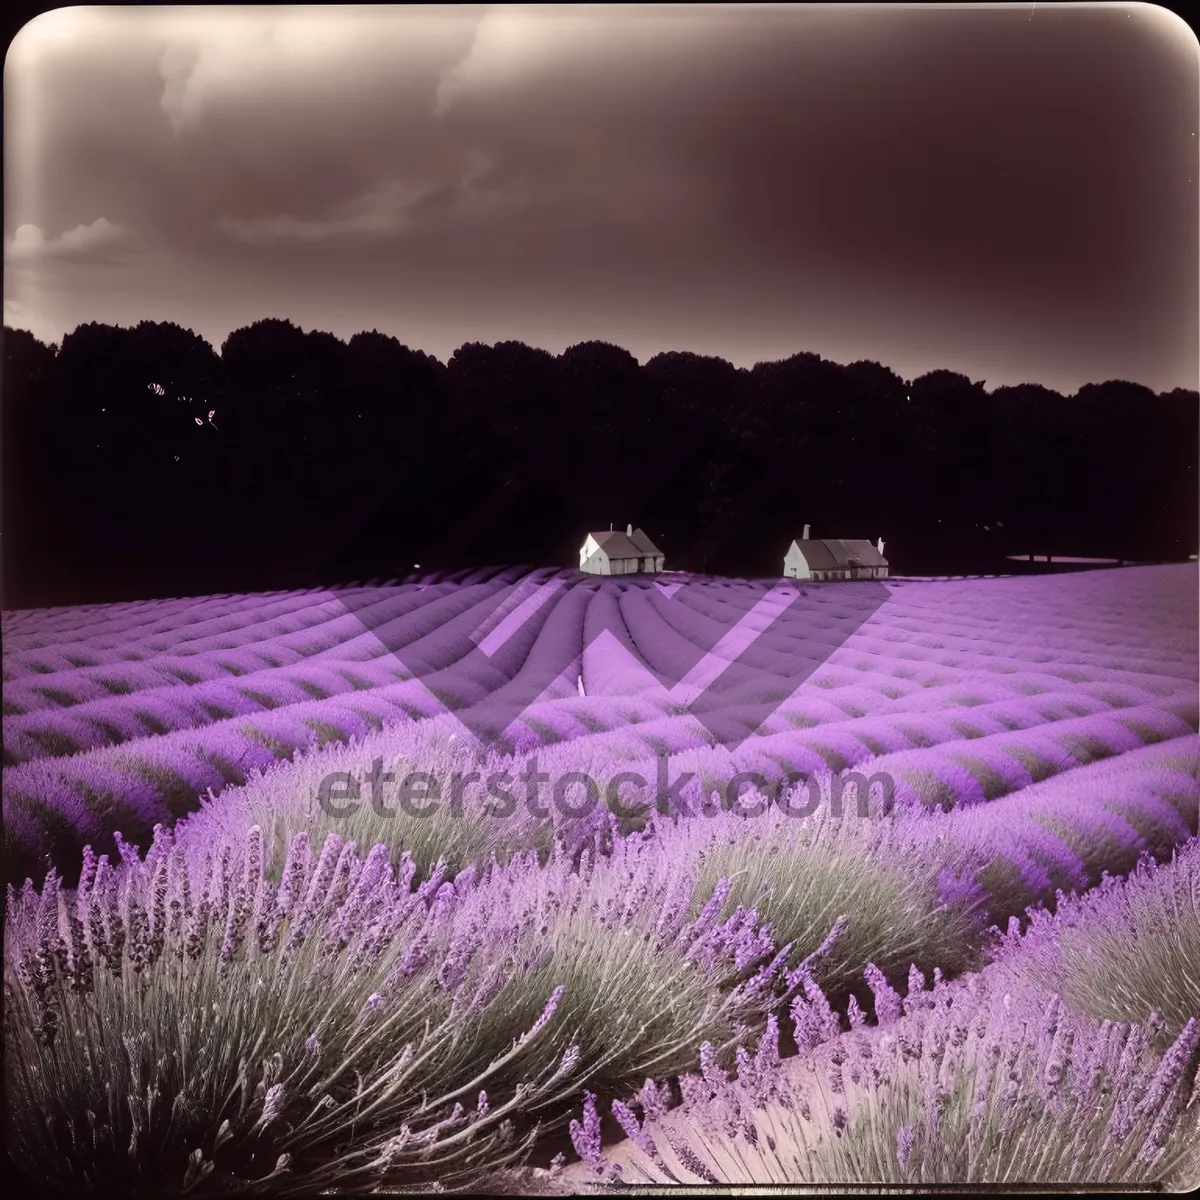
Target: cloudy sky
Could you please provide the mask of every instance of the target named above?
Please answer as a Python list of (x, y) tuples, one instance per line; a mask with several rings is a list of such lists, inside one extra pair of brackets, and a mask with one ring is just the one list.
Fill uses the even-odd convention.
[(12, 42), (4, 71), (4, 321), (53, 342), (82, 321), (176, 320), (219, 345), (232, 329), (268, 315), (346, 336), (374, 327), (445, 360), (461, 342), (518, 339), (554, 351), (592, 337), (620, 343), (642, 359), (667, 348), (718, 354), (744, 366), (806, 350), (840, 361), (875, 358), (907, 377), (944, 365), (995, 385), (1033, 380), (1069, 391), (1090, 380), (1126, 377), (1161, 389), (1200, 384), (1198, 361), (1198, 46), (1182, 20), (1153, 5), (1023, 5), (995, 7), (818, 6), (71, 8), (37, 17)]

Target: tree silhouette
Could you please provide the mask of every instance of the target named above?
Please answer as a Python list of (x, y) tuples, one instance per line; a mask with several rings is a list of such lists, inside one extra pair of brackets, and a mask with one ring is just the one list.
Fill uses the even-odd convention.
[(580, 342), (556, 356), (518, 342), (463, 344), (446, 365), (375, 330), (341, 339), (268, 318), (232, 332), (219, 351), (176, 323), (83, 324), (50, 348), (25, 331), (4, 329), (2, 464), (4, 604), (8, 607), (93, 602), (126, 597), (309, 586), (471, 564), (574, 563), (580, 531), (633, 522), (660, 543), (672, 568), (774, 575), (786, 544), (808, 522), (824, 536), (885, 536), (896, 568), (915, 573), (1006, 569), (1005, 553), (1079, 554), (1142, 559), (1183, 558), (1196, 551), (1198, 393), (1179, 389), (1164, 395), (1122, 380), (1089, 384), (1068, 397), (1034, 383), (993, 389), (956, 372), (938, 369), (908, 382), (877, 361), (839, 365), (807, 352), (742, 370), (719, 358), (670, 350), (639, 364), (626, 349), (601, 341)]

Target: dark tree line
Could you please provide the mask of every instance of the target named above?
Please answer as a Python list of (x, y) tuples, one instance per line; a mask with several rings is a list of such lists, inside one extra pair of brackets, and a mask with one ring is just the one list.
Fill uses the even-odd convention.
[(84, 325), (50, 348), (21, 330), (4, 329), (2, 460), (4, 608), (92, 602), (109, 599), (309, 586), (479, 564), (573, 564), (586, 531), (634, 521), (660, 543), (670, 567), (760, 576), (777, 573), (788, 541), (810, 522), (814, 536), (884, 537), (895, 569), (919, 574), (1004, 569), (1004, 554), (1032, 552), (1159, 560), (1185, 558), (1197, 549), (1197, 392), (1160, 393), (1122, 380), (1085, 386), (1069, 397), (1033, 384), (993, 390), (942, 369), (908, 382), (873, 361), (841, 366), (809, 353), (743, 370), (717, 358), (668, 351), (641, 365), (626, 350), (601, 342), (581, 343), (556, 356), (518, 343), (462, 345), (447, 365), (374, 331), (349, 340), (265, 319), (231, 334), (220, 351), (176, 324)]

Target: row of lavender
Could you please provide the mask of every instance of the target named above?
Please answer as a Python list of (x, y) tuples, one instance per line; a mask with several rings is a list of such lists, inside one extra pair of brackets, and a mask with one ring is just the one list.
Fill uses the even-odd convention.
[[(756, 585), (712, 584), (675, 589), (671, 594), (614, 580), (609, 588), (556, 586), (564, 581), (536, 572), (518, 579), (319, 596), (244, 599), (241, 611), (204, 620), (210, 601), (178, 614), (167, 604), (169, 630), (156, 621), (140, 640), (123, 625), (79, 643), (28, 651), (16, 640), (5, 656), (6, 750), (18, 760), (54, 752), (35, 743), (47, 710), (70, 709), (78, 725), (46, 725), (44, 732), (87, 748), (96, 743), (84, 727), (89, 718), (112, 719), (119, 738), (134, 736), (119, 717), (140, 706), (153, 726), (179, 730), (203, 721), (196, 702), (236, 712), (303, 702), (317, 689), (330, 695), (379, 682), (347, 680), (329, 669), (394, 657), (390, 677), (419, 673), (432, 684), (454, 684), (453, 667), (462, 666), (466, 684), (487, 684), (469, 635), (520, 592), (547, 592), (505, 654), (520, 673), (531, 654), (566, 665), (576, 663), (606, 630), (642, 670), (632, 679), (620, 679), (620, 659), (601, 638), (588, 692), (601, 695), (623, 694), (684, 673), (695, 661), (697, 647), (708, 647), (764, 594)], [(1188, 656), (1196, 644), (1186, 622), (1188, 567), (1169, 579), (1173, 606), (1161, 612), (1133, 595), (1125, 598), (1139, 616), (1125, 615), (1118, 639), (1103, 607), (1087, 609), (1087, 620), (1058, 613), (1044, 580), (1026, 581), (1025, 606), (1005, 593), (981, 595), (998, 614), (1035, 604), (1040, 610), (1021, 619), (1015, 644), (1007, 621), (977, 616), (974, 627), (954, 629), (955, 598), (947, 597), (930, 612), (910, 590), (880, 613), (828, 588), (812, 606), (785, 609), (749, 651), (786, 679), (791, 659), (816, 666), (843, 645), (839, 627), (850, 621), (860, 672), (879, 669), (929, 688), (978, 672), (1010, 674), (1044, 662), (1051, 677), (1100, 678), (1113, 671), (1153, 676), (1194, 676)], [(903, 666), (937, 661), (929, 651), (945, 648), (944, 676)], [(299, 663), (316, 665), (316, 678), (286, 674)], [(112, 658), (109, 667), (82, 663), (86, 656)], [(817, 686), (839, 687), (836, 675), (812, 680)], [(499, 662), (491, 675), (512, 678)], [(456, 700), (472, 703), (469, 685)]]
[[(352, 745), (309, 752), (209, 801), (179, 824), (180, 835), (204, 846), (223, 838), (238, 840), (253, 825), (280, 830), (281, 837), (301, 828), (318, 837), (333, 831), (367, 845), (379, 840), (402, 846), (426, 869), (440, 858), (457, 867), (561, 840), (574, 850), (614, 823), (625, 830), (644, 828), (654, 815), (689, 816), (708, 830), (769, 840), (806, 827), (809, 813), (832, 807), (880, 837), (884, 831), (924, 860), (979, 874), (995, 897), (994, 918), (1002, 920), (1031, 904), (1052, 901), (1056, 891), (1091, 887), (1105, 870), (1123, 874), (1145, 851), (1160, 856), (1196, 833), (1200, 807), (1200, 736), (1191, 733), (1080, 765), (991, 799), (940, 810), (894, 800), (885, 819), (879, 782), (867, 787), (877, 761), (841, 775), (817, 768), (806, 786), (786, 787), (786, 770), (813, 766), (778, 738), (756, 739), (735, 750), (707, 746), (678, 751), (668, 757), (617, 755), (602, 738), (573, 740), (515, 755), (480, 756), (468, 741), (456, 737), (447, 717), (424, 723), (375, 733)], [(396, 789), (382, 794), (377, 811), (369, 781), (373, 763), (398, 781), (417, 770), (442, 783), (441, 800), (406, 810), (396, 804)], [(321, 782), (344, 774), (358, 779), (360, 801), (345, 808), (320, 805)], [(535, 770), (551, 781), (584, 775), (597, 785), (591, 794), (582, 785), (554, 796), (552, 784), (526, 785)], [(622, 783), (615, 794), (620, 806), (608, 804), (611, 781), (633, 774), (645, 781), (645, 787)], [(504, 774), (511, 803), (484, 783)], [(479, 781), (448, 795), (447, 782), (473, 775)], [(750, 773), (760, 775), (760, 786), (744, 778), (734, 798), (727, 782)]]
[[(307, 746), (348, 741), (384, 726), (468, 711), (477, 730), (494, 709), (493, 733), (505, 733), (516, 751), (577, 739), (582, 754), (623, 760), (700, 748), (713, 740), (710, 729), (683, 714), (663, 681), (695, 660), (696, 650), (762, 594), (746, 584), (681, 589), (669, 600), (654, 588), (559, 589), (559, 600), (539, 608), (493, 660), (463, 657), (464, 636), (501, 605), (555, 577), (543, 573), (353, 593), (353, 597), (265, 597), (241, 610), (233, 597), (209, 600), (207, 619), (181, 623), (182, 609), (160, 619), (147, 607), (90, 631), (94, 652), (121, 645), (125, 654), (179, 651), (136, 664), (138, 671), (191, 670), (191, 682), (113, 695), (134, 679), (97, 678), (97, 668), (71, 668), (76, 705), (5, 717), (6, 753), (44, 752), (5, 771), (5, 803), (15, 863), (73, 859), (82, 843), (119, 827), (133, 840), (195, 808), (198, 795), (234, 784)], [(893, 773), (903, 798), (945, 804), (994, 798), (1063, 769), (1196, 729), (1194, 656), (1162, 620), (1187, 608), (1186, 581), (1165, 568), (1118, 574), (1125, 591), (1110, 593), (1107, 603), (1142, 612), (1142, 621), (1126, 620), (1126, 639), (1144, 659), (1150, 632), (1163, 642), (1150, 676), (1125, 669), (1108, 650), (1109, 665), (1088, 664), (1071, 626), (1093, 630), (1087, 641), (1111, 636), (1104, 596), (1064, 588), (1063, 578), (985, 582), (1020, 589), (995, 599), (999, 615), (1011, 604), (1025, 608), (1026, 641), (1016, 646), (1003, 618), (994, 642), (1008, 641), (1006, 658), (984, 652), (981, 621), (954, 644), (954, 614), (973, 605), (949, 592), (937, 603), (913, 587), (891, 600), (790, 693), (764, 721), (762, 704), (744, 703), (746, 732), (757, 727), (753, 754), (771, 770), (842, 770), (869, 765)], [(811, 652), (823, 629), (854, 618), (831, 589), (825, 611), (805, 613), (797, 629), (772, 629), (754, 649), (773, 663)], [(931, 668), (913, 657), (948, 644), (964, 666)], [(229, 679), (233, 649), (258, 665), (249, 678)], [(1055, 650), (1043, 627), (1056, 622), (1067, 652)], [(726, 719), (737, 722), (745, 696), (729, 695)], [(1049, 660), (1035, 673), (1011, 653)], [(107, 700), (85, 699), (87, 684), (108, 691)], [(93, 747), (65, 757), (47, 752), (55, 748)], [(1086, 620), (1068, 605), (1091, 599)]]
[[(989, 641), (997, 634), (1022, 642), (1033, 636), (1046, 636), (1077, 649), (1088, 648), (1087, 630), (1102, 633), (1104, 646), (1166, 647), (1162, 636), (1187, 602), (1187, 581), (1195, 571), (1186, 565), (1048, 578), (941, 583), (936, 587), (896, 582), (889, 589), (903, 596), (911, 612), (888, 622), (897, 632), (909, 627), (936, 642), (944, 632), (955, 638), (976, 631)], [(331, 598), (329, 592), (313, 591), (242, 596), (216, 596), (75, 608), (4, 612), (7, 679), (28, 671), (46, 672), (46, 653), (69, 656), (109, 650), (135, 654), (147, 647), (159, 652), (205, 638), (261, 626)], [(547, 581), (563, 578), (563, 572), (510, 570), (462, 573), (384, 588), (346, 588), (335, 594), (346, 598), (390, 592), (459, 590), (488, 583), (513, 584), (529, 578)], [(931, 603), (942, 623), (934, 634), (921, 630), (921, 611)], [(732, 594), (754, 585), (743, 581), (703, 580)], [(1069, 637), (1083, 612), (1083, 637)], [(991, 599), (989, 615), (980, 615), (980, 599)], [(1191, 638), (1189, 628), (1179, 627), (1180, 637)], [(315, 622), (302, 618), (296, 628)]]
[[(1122, 755), (1149, 743), (1178, 739), (1192, 732), (1191, 722), (1151, 705), (972, 738), (965, 746), (950, 720), (940, 717), (871, 718), (808, 731), (792, 730), (753, 738), (728, 754), (708, 745), (707, 731), (692, 718), (655, 718), (652, 704), (623, 706), (626, 722), (642, 717), (641, 723), (587, 737), (588, 723), (566, 703), (542, 705), (525, 715), (525, 754), (553, 749), (562, 774), (604, 768), (603, 779), (613, 775), (612, 764), (636, 764), (660, 754), (664, 762), (646, 764), (642, 773), (647, 782), (691, 768), (688, 753), (701, 753), (698, 768), (708, 790), (722, 790), (736, 773), (756, 770), (773, 786), (788, 773), (890, 776), (894, 803), (949, 808), (987, 803), (1093, 760)], [(57, 860), (77, 854), (86, 841), (100, 842), (118, 828), (132, 841), (142, 841), (154, 824), (176, 820), (197, 808), (197, 796), (238, 781), (304, 746), (363, 737), (396, 716), (385, 688), (340, 711), (339, 737), (321, 736), (332, 714), (313, 703), (307, 713), (269, 714), (255, 726), (149, 739), (139, 744), (136, 755), (118, 749), (67, 760), (40, 761), (12, 771), (4, 787), (10, 853), (32, 860), (52, 847)], [(426, 716), (442, 734), (462, 727), (430, 705)], [(573, 726), (582, 735), (552, 742), (545, 730)], [(987, 728), (989, 713), (974, 710), (970, 721)], [(922, 746), (873, 756), (871, 749)]]

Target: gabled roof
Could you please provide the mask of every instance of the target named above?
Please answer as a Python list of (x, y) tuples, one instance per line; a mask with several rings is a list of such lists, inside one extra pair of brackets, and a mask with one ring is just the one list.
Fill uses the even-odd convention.
[(839, 568), (844, 568), (852, 565), (852, 555), (844, 541), (837, 539), (822, 539)]
[(634, 529), (631, 540), (635, 546), (639, 548), (640, 552), (645, 555), (661, 555), (662, 551), (658, 549), (645, 532), (640, 527)]
[(802, 553), (810, 570), (828, 570), (836, 568), (838, 564), (837, 559), (828, 547), (825, 541), (814, 539), (795, 538), (793, 543)]
[(852, 565), (868, 567), (887, 566), (887, 561), (879, 551), (876, 545), (865, 539), (843, 539), (842, 543), (850, 554)]
[(853, 567), (887, 567), (887, 561), (873, 544), (864, 539), (809, 539), (795, 538), (794, 543), (802, 553), (810, 570), (829, 570)]
[(605, 552), (610, 559), (638, 558), (642, 555), (624, 533), (616, 531), (605, 531), (589, 534)]
[(610, 559), (640, 558), (650, 555), (658, 556), (662, 553), (639, 527), (630, 535), (617, 531), (592, 532), (588, 535), (604, 550)]

